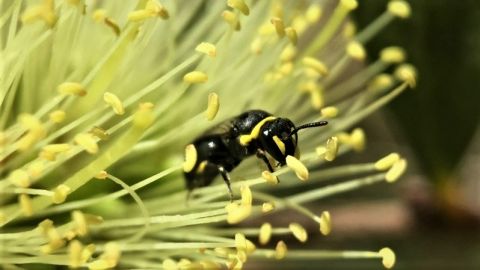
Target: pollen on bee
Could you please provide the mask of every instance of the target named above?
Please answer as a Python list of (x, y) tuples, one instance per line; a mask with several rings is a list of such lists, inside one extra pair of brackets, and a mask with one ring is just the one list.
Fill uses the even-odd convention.
[(120, 115), (122, 115), (126, 112), (125, 111), (123, 104), (119, 98), (114, 94), (109, 92), (105, 92), (103, 97), (105, 102), (110, 105), (115, 113), (115, 114)]
[(57, 91), (61, 94), (69, 95), (84, 96), (88, 93), (87, 92), (83, 85), (79, 83), (75, 82), (64, 82), (57, 87)]
[(275, 258), (279, 260), (284, 258), (286, 256), (287, 250), (287, 246), (284, 241), (279, 241), (276, 246), (275, 251)]
[(207, 55), (211, 57), (215, 57), (216, 55), (216, 47), (214, 44), (206, 42), (203, 42), (198, 45), (197, 45), (195, 49), (196, 51)]
[(81, 134), (77, 134), (74, 138), (75, 143), (76, 143), (84, 148), (88, 153), (93, 154), (97, 153), (99, 148), (98, 147), (97, 143), (93, 135), (86, 133), (79, 133)]
[(389, 13), (403, 19), (410, 17), (411, 13), (411, 9), (409, 3), (403, 0), (393, 0), (388, 3), (388, 5), (387, 9)]
[(308, 180), (309, 174), (308, 170), (304, 164), (299, 160), (296, 158), (292, 156), (288, 155), (286, 158), (286, 162), (287, 166), (293, 170), (296, 174), (299, 179), (303, 181)]
[(52, 202), (55, 204), (58, 204), (63, 203), (71, 190), (71, 188), (64, 184), (62, 184), (58, 186), (53, 190)]
[(206, 73), (199, 71), (193, 71), (184, 75), (183, 79), (185, 82), (195, 84), (200, 83), (204, 83), (208, 81), (208, 76)]
[(396, 258), (395, 254), (390, 248), (386, 247), (384, 248), (382, 248), (379, 252), (379, 254), (382, 258), (382, 263), (385, 268), (390, 269), (395, 265)]
[(308, 237), (308, 235), (304, 227), (297, 223), (290, 223), (289, 226), (289, 228), (292, 233), (295, 237), (296, 239), (303, 243), (307, 241)]
[(376, 171), (377, 170), (382, 171), (390, 169), (399, 159), (400, 161), (400, 155), (397, 153), (392, 153), (378, 160), (375, 164)]
[(185, 161), (183, 165), (183, 168), (184, 172), (188, 172), (192, 171), (196, 163), (197, 159), (197, 151), (194, 145), (192, 144), (190, 144), (185, 147)]
[(278, 177), (272, 174), (271, 172), (267, 171), (263, 171), (262, 173), (262, 177), (268, 182), (266, 183), (274, 184), (278, 184), (279, 182)]
[(218, 112), (220, 104), (219, 103), (219, 95), (213, 92), (208, 94), (208, 102), (207, 106), (206, 115), (208, 121), (212, 121), (214, 119)]
[(271, 237), (272, 233), (272, 227), (270, 223), (263, 223), (260, 228), (259, 237), (259, 243), (262, 245), (266, 245), (269, 241)]
[(338, 138), (334, 136), (328, 139), (325, 147), (326, 149), (325, 156), (325, 160), (329, 161), (333, 161), (336, 157), (338, 150)]
[(250, 12), (248, 5), (242, 0), (228, 0), (227, 3), (227, 5), (238, 10), (243, 13), (243, 14), (248, 16)]
[(393, 165), (387, 172), (385, 176), (386, 181), (390, 183), (392, 183), (396, 181), (405, 171), (407, 167), (407, 162), (405, 159), (401, 159), (397, 161), (393, 164)]

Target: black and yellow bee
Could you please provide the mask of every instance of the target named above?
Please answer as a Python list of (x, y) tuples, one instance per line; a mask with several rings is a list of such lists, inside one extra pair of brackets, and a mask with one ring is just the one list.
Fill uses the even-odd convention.
[(194, 188), (209, 186), (216, 176), (220, 174), (225, 182), (229, 190), (230, 198), (234, 198), (230, 185), (230, 178), (229, 173), (244, 159), (250, 156), (255, 155), (265, 163), (271, 173), (275, 170), (266, 155), (268, 155), (278, 162), (275, 166), (282, 166), (286, 164), (286, 157), (289, 155), (294, 156), (298, 148), (298, 139), (297, 132), (302, 129), (327, 125), (326, 121), (313, 122), (296, 127), (292, 121), (286, 118), (273, 117), (270, 113), (260, 110), (251, 110), (241, 114), (214, 127), (195, 139), (192, 143), (196, 151), (196, 160), (194, 166), (184, 171), (187, 189), (191, 192)]

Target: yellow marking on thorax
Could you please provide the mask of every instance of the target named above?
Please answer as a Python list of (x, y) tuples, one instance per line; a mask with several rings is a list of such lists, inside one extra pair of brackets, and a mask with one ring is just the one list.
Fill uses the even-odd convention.
[(239, 139), (240, 143), (242, 146), (246, 146), (254, 139), (258, 138), (260, 131), (263, 125), (267, 122), (271, 121), (275, 119), (276, 118), (272, 116), (268, 116), (255, 125), (250, 134), (245, 135), (241, 135)]
[(278, 148), (281, 152), (284, 156), (285, 154), (285, 145), (283, 141), (278, 138), (279, 137), (275, 135), (274, 137), (273, 135), (273, 139)]

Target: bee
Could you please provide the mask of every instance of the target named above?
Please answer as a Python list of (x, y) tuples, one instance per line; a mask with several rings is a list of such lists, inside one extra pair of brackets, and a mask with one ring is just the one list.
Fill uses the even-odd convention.
[(270, 172), (274, 172), (274, 166), (271, 164), (267, 155), (277, 162), (276, 167), (284, 166), (288, 155), (295, 156), (298, 152), (298, 139), (297, 132), (302, 129), (327, 125), (328, 121), (322, 121), (305, 124), (295, 127), (294, 123), (289, 119), (276, 117), (269, 113), (262, 110), (250, 110), (223, 122), (214, 127), (195, 139), (191, 144), (195, 148), (196, 154), (196, 158), (194, 166), (184, 170), (184, 174), (186, 182), (186, 186), (190, 194), (195, 188), (204, 187), (210, 185), (217, 175), (221, 175), (228, 188), (230, 199), (233, 200), (233, 195), (230, 184), (231, 180), (229, 173), (236, 167), (246, 158), (254, 155), (264, 162)]

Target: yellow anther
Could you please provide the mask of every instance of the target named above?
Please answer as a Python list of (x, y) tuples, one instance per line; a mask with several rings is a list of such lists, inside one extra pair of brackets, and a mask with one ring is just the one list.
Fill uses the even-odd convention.
[(236, 233), (235, 236), (235, 245), (237, 250), (241, 250), (246, 251), (247, 249), (247, 242), (244, 234), (240, 233)]
[(37, 140), (42, 137), (37, 136), (35, 132), (28, 132), (28, 133), (21, 137), (19, 141), (18, 142), (17, 141), (19, 150), (24, 151), (28, 149), (34, 145)]
[(102, 140), (107, 140), (109, 137), (109, 133), (105, 130), (100, 127), (95, 126), (91, 128), (89, 132), (90, 133), (96, 137)]
[(18, 122), (25, 128), (29, 130), (37, 130), (42, 128), (42, 123), (33, 115), (25, 113), (23, 113), (18, 116)]
[(119, 115), (123, 115), (125, 112), (123, 104), (121, 100), (114, 94), (109, 92), (105, 92), (103, 97), (105, 102), (111, 106), (115, 113), (115, 114)]
[(261, 227), (260, 226), (259, 239), (259, 243), (262, 245), (266, 245), (269, 241), (271, 237), (272, 233), (272, 227), (270, 223), (263, 223)]
[(179, 270), (178, 266), (177, 268), (177, 263), (173, 260), (169, 258), (164, 260), (163, 259), (162, 266), (165, 270)]
[(286, 62), (282, 64), (279, 69), (280, 73), (282, 73), (284, 75), (288, 75), (292, 73), (294, 66), (295, 65), (291, 62)]
[(275, 251), (275, 258), (279, 260), (284, 258), (286, 255), (287, 251), (287, 247), (284, 241), (279, 241), (276, 246)]
[(163, 19), (168, 19), (169, 17), (169, 13), (167, 9), (161, 4), (158, 1), (154, 0), (149, 0), (146, 5), (145, 10), (149, 11), (152, 15), (161, 17)]
[(219, 97), (217, 93), (211, 92), (208, 96), (208, 100), (207, 109), (205, 113), (208, 121), (212, 121), (214, 119), (218, 112), (219, 108)]
[(49, 118), (51, 122), (56, 123), (60, 123), (64, 121), (66, 117), (66, 115), (65, 111), (61, 110), (55, 110), (49, 114)]
[(185, 82), (194, 84), (199, 83), (204, 83), (208, 81), (208, 77), (206, 73), (199, 71), (193, 71), (191, 72), (190, 72), (185, 75), (184, 75), (183, 79)]
[(317, 4), (311, 4), (307, 9), (305, 16), (306, 20), (311, 24), (315, 23), (321, 18), (322, 14), (322, 10), (321, 5)]
[(323, 107), (324, 103), (324, 99), (323, 92), (319, 90), (318, 91), (314, 91), (310, 92), (310, 96), (312, 105), (315, 109), (319, 109)]
[(366, 56), (366, 52), (365, 49), (362, 44), (356, 41), (352, 41), (348, 43), (346, 50), (348, 55), (354, 59), (360, 61), (364, 60)]
[(29, 175), (25, 170), (21, 169), (16, 169), (18, 170), (15, 170), (10, 173), (8, 178), (11, 183), (18, 187), (25, 188), (29, 187), (31, 183), (30, 177)]
[(110, 269), (116, 266), (111, 264), (111, 263), (104, 259), (98, 259), (93, 261), (89, 263), (88, 264), (88, 268), (92, 270), (101, 270)]
[(401, 47), (391, 46), (392, 47), (387, 47), (383, 49), (380, 53), (380, 58), (383, 62), (388, 63), (400, 63), (405, 61), (406, 57), (405, 52)]
[(400, 18), (405, 19), (409, 17), (410, 17), (411, 11), (410, 5), (406, 1), (402, 0), (393, 0), (388, 3), (388, 7), (387, 8), (388, 12)]
[(413, 65), (409, 64), (403, 64), (396, 68), (396, 69), (394, 73), (395, 77), (396, 77), (401, 80), (407, 82), (410, 87), (415, 88), (416, 86), (416, 81), (417, 73), (416, 69)]
[(88, 244), (82, 251), (82, 262), (85, 263), (90, 259), (94, 252), (95, 252), (96, 248), (94, 244)]
[(138, 110), (135, 113), (133, 119), (133, 125), (139, 128), (144, 129), (149, 128), (147, 127), (151, 126), (155, 119), (155, 116), (153, 112), (153, 108), (152, 103), (146, 102), (148, 103), (143, 103), (139, 104)]
[(302, 62), (305, 66), (310, 68), (316, 71), (319, 75), (324, 76), (328, 74), (328, 69), (324, 63), (314, 58), (310, 57), (304, 57), (302, 60)]
[(204, 261), (200, 261), (202, 268), (203, 269), (207, 270), (208, 269), (215, 270), (219, 270), (223, 269), (219, 263), (209, 260), (202, 260)]
[(267, 171), (263, 171), (262, 173), (262, 177), (268, 182), (266, 183), (274, 184), (278, 184), (279, 182), (278, 177), (272, 174), (271, 172)]
[(252, 42), (250, 46), (250, 50), (254, 53), (256, 54), (260, 54), (262, 52), (263, 46), (263, 42), (261, 38), (255, 38)]
[(343, 33), (344, 37), (349, 38), (353, 37), (355, 35), (357, 31), (356, 26), (352, 21), (347, 21), (345, 24), (343, 31)]
[(48, 26), (52, 27), (55, 23), (57, 19), (54, 8), (54, 0), (44, 0), (43, 3), (32, 7), (26, 10), (22, 15), (21, 19), (23, 23), (30, 23), (40, 19), (44, 21)]
[(297, 53), (297, 49), (293, 46), (290, 44), (283, 49), (280, 55), (280, 60), (283, 62), (290, 62), (293, 60)]
[(298, 34), (303, 34), (310, 24), (305, 16), (297, 16), (293, 19), (292, 23), (292, 27), (296, 30)]
[(96, 175), (94, 177), (97, 179), (103, 180), (107, 178), (108, 174), (106, 171), (103, 170), (101, 171)]
[(249, 8), (243, 0), (228, 0), (227, 3), (227, 5), (233, 8), (238, 10), (244, 14), (245, 15), (249, 15), (250, 11)]
[(320, 232), (324, 235), (329, 235), (332, 229), (331, 218), (329, 211), (323, 211), (320, 217), (316, 216), (315, 215), (314, 219), (318, 224), (319, 222)]
[(45, 254), (48, 254), (64, 246), (65, 245), (65, 241), (64, 241), (59, 233), (53, 225), (53, 222), (49, 221), (47, 224), (44, 228), (44, 234), (47, 238), (49, 242), (41, 247), (41, 252)]
[(267, 213), (273, 211), (275, 208), (275, 206), (273, 202), (266, 202), (262, 204), (262, 211), (263, 213)]
[(240, 23), (236, 14), (230, 11), (226, 10), (222, 12), (222, 16), (225, 21), (231, 26), (231, 28), (237, 31), (238, 31), (242, 28), (241, 27)]
[(140, 9), (142, 10), (137, 10), (129, 12), (128, 15), (128, 21), (133, 22), (139, 22), (153, 17), (153, 15), (151, 11), (144, 9)]
[(278, 36), (281, 37), (285, 36), (285, 27), (282, 19), (278, 18), (279, 17), (275, 17), (270, 20), (270, 21), (273, 25)]
[(329, 106), (321, 109), (321, 114), (322, 118), (333, 118), (337, 116), (339, 111), (337, 107), (333, 106)]
[(338, 150), (339, 145), (338, 144), (338, 138), (334, 136), (328, 139), (325, 147), (326, 149), (325, 156), (325, 160), (329, 161), (333, 161), (336, 157)]
[(108, 242), (105, 246), (105, 250), (103, 254), (99, 257), (109, 263), (109, 265), (116, 266), (119, 260), (121, 255), (121, 251), (120, 246), (118, 243), (114, 242)]
[(192, 144), (190, 144), (185, 147), (185, 161), (183, 164), (183, 168), (184, 172), (188, 172), (192, 171), (197, 161), (197, 151), (194, 145)]
[(69, 95), (84, 96), (88, 93), (87, 92), (83, 85), (79, 83), (75, 82), (64, 82), (57, 87), (57, 91), (61, 94)]
[(303, 243), (304, 242), (306, 242), (308, 238), (308, 235), (304, 227), (297, 223), (290, 223), (289, 226), (289, 228), (292, 233), (297, 239), (298, 240)]
[(349, 143), (355, 151), (359, 152), (364, 150), (365, 146), (366, 139), (365, 138), (365, 134), (362, 128), (357, 128), (352, 131), (352, 132), (349, 139)]
[(75, 227), (75, 231), (79, 236), (83, 236), (87, 235), (88, 231), (87, 220), (85, 215), (80, 211), (76, 210), (77, 211), (73, 211), (71, 215), (73, 223), (74, 223)]
[(29, 216), (33, 215), (33, 206), (30, 197), (26, 194), (20, 194), (18, 198), (19, 199), (19, 203), (22, 211), (25, 216)]
[(71, 147), (69, 144), (63, 143), (61, 144), (53, 144), (47, 145), (43, 147), (43, 150), (50, 152), (56, 153), (60, 153), (65, 152), (71, 149)]
[(95, 139), (92, 134), (86, 133), (79, 133), (81, 134), (77, 134), (74, 138), (75, 143), (76, 143), (86, 150), (88, 153), (93, 154), (97, 153), (99, 148)]
[(107, 16), (107, 13), (105, 9), (97, 9), (93, 11), (92, 18), (97, 22), (103, 22)]
[(216, 47), (214, 44), (206, 42), (203, 42), (196, 46), (195, 50), (201, 53), (203, 53), (211, 57), (215, 57), (216, 55)]
[(71, 188), (66, 185), (62, 184), (58, 186), (53, 190), (53, 194), (52, 199), (53, 203), (58, 204), (63, 203), (71, 190)]
[(74, 240), (69, 243), (68, 249), (69, 261), (69, 266), (72, 268), (77, 268), (81, 266), (83, 262), (82, 259), (82, 254), (83, 246), (81, 242), (77, 240)]
[(230, 270), (239, 270), (243, 269), (243, 262), (237, 257), (236, 257), (232, 260), (227, 262), (227, 269)]
[(251, 213), (252, 207), (248, 205), (239, 204), (235, 203), (229, 203), (225, 208), (227, 211), (227, 222), (230, 224), (236, 224), (242, 221), (248, 217)]
[(298, 178), (303, 181), (308, 180), (309, 174), (308, 170), (304, 164), (299, 160), (296, 158), (292, 156), (288, 155), (286, 158), (286, 162), (287, 166), (293, 170)]
[(396, 258), (395, 254), (390, 248), (386, 247), (387, 248), (382, 248), (379, 252), (379, 253), (382, 258), (382, 262), (383, 266), (387, 269), (392, 269), (395, 264)]
[(244, 206), (251, 206), (252, 204), (253, 199), (252, 195), (251, 190), (248, 185), (242, 185), (240, 189), (241, 195), (241, 204)]
[(368, 91), (370, 91), (373, 93), (375, 93), (379, 91), (390, 87), (394, 84), (394, 80), (391, 74), (382, 73), (374, 77), (368, 86)]
[(405, 171), (407, 167), (407, 162), (405, 159), (401, 159), (396, 162), (393, 165), (388, 171), (385, 176), (386, 181), (390, 183), (392, 183), (396, 181)]
[(345, 9), (351, 11), (349, 10), (353, 10), (357, 8), (358, 4), (356, 0), (340, 0), (340, 6)]
[(400, 160), (400, 155), (397, 153), (392, 153), (382, 158), (375, 163), (375, 166), (376, 170), (382, 171), (390, 169), (396, 162)]
[(287, 37), (293, 45), (297, 45), (298, 40), (298, 36), (296, 30), (292, 27), (289, 27), (285, 28), (285, 33)]

